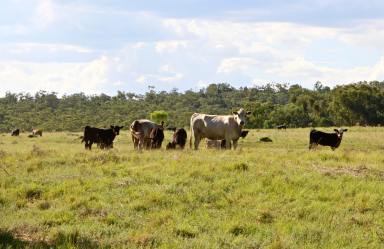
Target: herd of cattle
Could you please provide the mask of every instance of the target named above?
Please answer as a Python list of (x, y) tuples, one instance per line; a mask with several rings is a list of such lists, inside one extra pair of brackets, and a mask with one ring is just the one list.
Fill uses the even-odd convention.
[[(214, 115), (195, 113), (191, 116), (190, 123), (190, 146), (192, 149), (192, 142), (194, 138), (193, 147), (196, 151), (202, 139), (207, 139), (206, 144), (207, 148), (211, 148), (236, 149), (239, 138), (245, 138), (249, 131), (242, 128), (245, 126), (246, 118), (250, 113), (241, 108), (240, 110), (232, 113), (232, 115)], [(172, 127), (164, 128), (164, 122), (158, 124), (146, 119), (139, 119), (132, 122), (129, 128), (133, 142), (134, 148), (138, 150), (145, 149), (157, 149), (161, 148), (164, 138), (164, 129), (173, 130), (172, 141), (166, 145), (166, 149), (184, 149), (187, 139), (187, 133), (185, 129)], [(118, 126), (112, 125), (110, 128), (104, 129), (87, 126), (84, 129), (84, 133), (81, 137), (85, 145), (85, 149), (91, 150), (93, 144), (97, 144), (98, 148), (105, 149), (113, 148), (113, 143), (123, 126)], [(309, 149), (313, 149), (318, 145), (329, 146), (334, 150), (339, 147), (344, 133), (347, 129), (339, 129), (334, 129), (335, 133), (327, 133), (311, 129), (310, 136)], [(33, 130), (29, 137), (42, 136), (42, 130)], [(10, 135), (14, 136), (19, 136), (20, 130), (15, 128)], [(279, 129), (286, 129), (286, 125), (284, 124), (277, 127)]]

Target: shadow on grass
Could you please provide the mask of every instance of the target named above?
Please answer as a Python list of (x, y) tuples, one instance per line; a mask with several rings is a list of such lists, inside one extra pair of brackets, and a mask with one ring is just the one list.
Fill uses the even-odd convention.
[(55, 240), (51, 242), (39, 241), (33, 241), (23, 240), (17, 237), (8, 231), (0, 230), (0, 249), (11, 249), (28, 248), (32, 249), (65, 248), (99, 248), (98, 244), (86, 238), (82, 237), (76, 232), (71, 233), (69, 234), (59, 233)]
[(43, 242), (36, 243), (32, 243), (28, 241), (24, 241), (15, 237), (11, 232), (4, 231), (0, 230), (0, 247), (1, 249), (16, 248), (49, 248), (49, 246)]

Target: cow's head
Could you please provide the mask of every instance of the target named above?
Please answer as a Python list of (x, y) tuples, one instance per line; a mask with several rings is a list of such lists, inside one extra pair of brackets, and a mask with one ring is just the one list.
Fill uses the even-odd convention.
[(343, 132), (347, 132), (349, 130), (347, 129), (340, 128), (338, 129), (334, 129), (334, 130), (338, 137), (339, 138), (341, 139), (343, 135)]
[(120, 129), (121, 129), (125, 126), (115, 126), (111, 125), (111, 129), (112, 129), (115, 135), (119, 135)]
[(245, 125), (246, 117), (246, 116), (251, 114), (251, 112), (246, 112), (242, 107), (240, 110), (236, 112), (237, 111), (233, 112), (234, 118), (237, 123), (240, 127), (243, 127)]
[(245, 138), (249, 132), (248, 130), (242, 130), (240, 136), (240, 137)]

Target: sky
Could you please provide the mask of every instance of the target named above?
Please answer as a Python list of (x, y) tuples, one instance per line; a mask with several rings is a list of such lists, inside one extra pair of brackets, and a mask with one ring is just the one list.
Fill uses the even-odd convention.
[(34, 93), (40, 90), (53, 91), (62, 95), (83, 92), (87, 94), (116, 94), (118, 90), (127, 92), (144, 93), (153, 85), (156, 91), (167, 91), (176, 88), (180, 91), (197, 90), (212, 83), (229, 83), (234, 86), (257, 86), (273, 83), (299, 84), (307, 88), (313, 88), (314, 83), (318, 81), (329, 87), (364, 80), (384, 80), (384, 0), (240, 0), (234, 1), (224, 0), (29, 0), (2, 0), (0, 11), (0, 95), (10, 92)]

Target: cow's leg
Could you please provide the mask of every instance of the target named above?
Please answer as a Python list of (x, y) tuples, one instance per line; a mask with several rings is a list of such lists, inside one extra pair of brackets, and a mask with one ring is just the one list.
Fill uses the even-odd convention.
[(236, 149), (238, 144), (238, 140), (236, 139), (237, 140), (233, 140), (233, 147), (235, 151)]
[(226, 141), (225, 145), (225, 149), (229, 149), (230, 151), (231, 147), (231, 141), (232, 141), (228, 135), (225, 135), (225, 143)]
[(195, 135), (194, 138), (195, 138), (194, 145), (194, 149), (197, 150), (198, 150), (198, 147), (200, 142), (202, 138), (201, 139), (200, 135)]
[(230, 151), (231, 147), (231, 140), (227, 139), (226, 140), (226, 149), (229, 149)]

